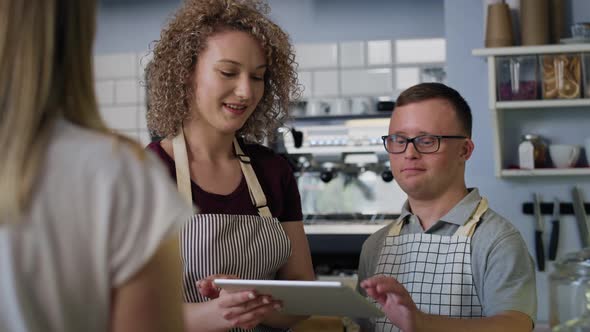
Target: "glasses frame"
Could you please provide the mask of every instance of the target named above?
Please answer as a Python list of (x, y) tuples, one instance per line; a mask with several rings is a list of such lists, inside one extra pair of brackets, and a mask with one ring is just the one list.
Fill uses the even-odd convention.
[[(438, 152), (440, 148), (442, 139), (467, 139), (467, 136), (451, 135), (437, 135), (427, 134), (416, 136), (412, 138), (406, 137), (402, 135), (391, 134), (382, 136), (381, 137), (385, 150), (391, 154), (400, 154), (405, 153), (409, 144), (412, 143), (416, 151), (421, 154), (430, 154)], [(420, 151), (415, 142), (418, 138), (419, 139), (423, 137), (435, 137), (438, 144), (436, 150), (429, 152), (424, 152)], [(390, 152), (387, 148), (387, 139), (393, 136), (397, 136), (406, 138), (405, 146), (403, 150), (399, 152)]]

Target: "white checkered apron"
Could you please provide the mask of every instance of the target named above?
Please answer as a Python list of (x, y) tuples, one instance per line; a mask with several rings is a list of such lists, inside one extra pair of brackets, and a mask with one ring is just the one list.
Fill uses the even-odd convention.
[[(237, 141), (233, 140), (235, 151), (240, 161), (241, 168), (247, 183), (254, 206), (258, 209), (259, 216), (214, 214), (196, 214), (186, 223), (181, 232), (181, 256), (183, 263), (184, 302), (204, 302), (209, 300), (201, 295), (196, 286), (198, 281), (214, 274), (232, 274), (244, 279), (274, 279), (279, 268), (285, 264), (291, 254), (291, 244), (278, 219), (273, 217), (267, 205), (266, 198), (247, 156), (243, 152)], [(175, 157), (177, 185), (182, 196), (192, 204), (192, 192), (183, 129), (173, 140), (173, 149)], [(276, 329), (260, 325), (249, 331), (263, 332), (268, 331), (285, 331), (285, 329)], [(242, 329), (233, 329), (229, 331), (246, 331)]]
[[(471, 266), (471, 239), (476, 227), (482, 216), (488, 208), (487, 200), (483, 197), (475, 211), (466, 223), (458, 229), (453, 236), (445, 236), (421, 233), (400, 235), (404, 222), (400, 218), (391, 227), (380, 255), (375, 273), (395, 277), (408, 291), (419, 310), (428, 314), (441, 315), (456, 318), (470, 318), (483, 316), (482, 309), (473, 281)], [(401, 331), (385, 317), (375, 320), (375, 331)]]

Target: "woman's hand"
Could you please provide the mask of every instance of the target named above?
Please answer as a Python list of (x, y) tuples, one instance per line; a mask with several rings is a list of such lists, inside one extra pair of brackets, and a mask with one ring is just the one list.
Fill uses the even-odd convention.
[(401, 330), (411, 332), (417, 330), (417, 324), (420, 320), (419, 318), (422, 313), (417, 307), (410, 295), (401, 283), (399, 283), (396, 279), (382, 275), (377, 275), (361, 282), (360, 285), (366, 291), (367, 295), (376, 300), (382, 307), (383, 311), (391, 322)]
[(281, 309), (282, 304), (278, 301), (273, 300), (272, 296), (264, 295), (260, 295), (253, 291), (230, 292), (222, 290), (215, 285), (214, 279), (239, 279), (237, 275), (216, 274), (198, 281), (197, 286), (200, 294), (212, 300), (203, 304), (211, 305), (208, 318), (218, 321), (214, 324), (224, 331), (233, 328), (251, 329), (258, 325), (268, 316), (274, 312)]
[(216, 274), (207, 277), (207, 278), (199, 280), (197, 283), (197, 287), (201, 295), (210, 299), (214, 299), (219, 297), (220, 289), (214, 284), (213, 279), (239, 279), (237, 275), (220, 274)]
[(216, 310), (224, 321), (227, 328), (234, 328), (251, 329), (260, 324), (265, 318), (281, 308), (282, 305), (280, 301), (273, 300), (271, 296), (257, 294), (253, 291), (244, 291), (231, 293), (224, 290), (219, 293), (219, 297), (211, 302), (215, 302)]

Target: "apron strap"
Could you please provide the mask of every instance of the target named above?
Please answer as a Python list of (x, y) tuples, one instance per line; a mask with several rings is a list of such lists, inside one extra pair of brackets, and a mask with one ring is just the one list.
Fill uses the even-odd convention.
[(246, 180), (251, 199), (258, 212), (261, 217), (272, 217), (272, 213), (268, 207), (266, 197), (252, 167), (250, 157), (245, 154), (241, 148), (236, 138), (235, 137), (233, 141), (235, 152), (240, 162), (241, 168)]
[(482, 198), (479, 203), (476, 209), (469, 220), (455, 232), (454, 236), (460, 236), (471, 237), (475, 231), (477, 225), (480, 221), (482, 216), (488, 209), (488, 202), (486, 198)]
[(403, 218), (399, 217), (398, 219), (394, 221), (392, 225), (390, 227), (388, 234), (388, 236), (398, 236), (401, 232), (401, 230), (404, 224), (404, 222)]
[[(471, 237), (474, 232), (476, 227), (480, 220), (482, 215), (488, 210), (488, 202), (486, 198), (482, 198), (479, 203), (476, 209), (468, 221), (455, 232), (454, 236), (460, 236)], [(404, 222), (400, 216), (391, 226), (387, 236), (398, 236), (401, 232)]]
[[(193, 206), (195, 214), (197, 211), (192, 202), (192, 196), (191, 183), (186, 143), (182, 126), (180, 126), (178, 135), (172, 139), (177, 183), (177, 187), (182, 197)], [(250, 158), (244, 154), (236, 139), (234, 137), (234, 146), (235, 152), (240, 162), (241, 169), (245, 177), (250, 195), (254, 205), (257, 209), (260, 216), (265, 217), (273, 217), (267, 205), (266, 198), (253, 169), (251, 163)]]
[(177, 187), (181, 195), (193, 208), (194, 212), (196, 212), (192, 199), (192, 195), (190, 175), (187, 151), (186, 146), (183, 129), (180, 125), (179, 134), (172, 139), (173, 152), (175, 161), (175, 169), (176, 173)]

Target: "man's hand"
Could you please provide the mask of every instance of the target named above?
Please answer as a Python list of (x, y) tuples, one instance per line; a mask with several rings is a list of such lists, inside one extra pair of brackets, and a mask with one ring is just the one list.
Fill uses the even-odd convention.
[(423, 314), (417, 308), (409, 293), (396, 279), (382, 275), (376, 275), (361, 282), (360, 286), (366, 291), (367, 295), (376, 300), (382, 307), (382, 309), (389, 320), (396, 326), (405, 332), (412, 332), (417, 331), (417, 324), (420, 320), (419, 317)]
[(213, 299), (219, 297), (220, 289), (214, 284), (213, 279), (239, 279), (237, 275), (217, 274), (208, 276), (208, 277), (197, 282), (197, 287), (201, 295), (208, 298)]

